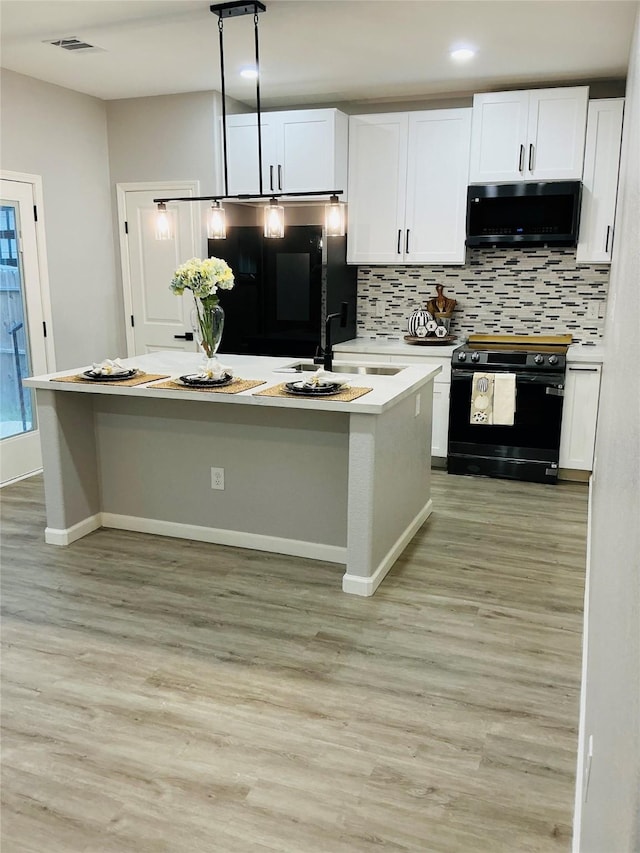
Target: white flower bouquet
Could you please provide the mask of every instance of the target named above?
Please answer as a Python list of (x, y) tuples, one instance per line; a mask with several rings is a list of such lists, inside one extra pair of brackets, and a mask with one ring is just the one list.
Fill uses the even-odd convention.
[(218, 303), (218, 290), (228, 290), (233, 288), (235, 282), (232, 270), (223, 259), (215, 258), (202, 259), (193, 258), (177, 268), (170, 284), (170, 290), (177, 295), (182, 295), (186, 289), (191, 290), (194, 297), (199, 334), (199, 344), (210, 359), (217, 350), (220, 342), (224, 320), (224, 314)]

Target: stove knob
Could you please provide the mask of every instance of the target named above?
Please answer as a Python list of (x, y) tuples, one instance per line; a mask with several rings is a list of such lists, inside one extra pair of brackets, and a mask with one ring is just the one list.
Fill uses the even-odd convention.
[(480, 360), (480, 356), (478, 352), (473, 352), (471, 355), (471, 361), (473, 362), (477, 362)]
[(536, 356), (535, 354), (534, 360), (535, 364), (542, 364), (544, 359), (543, 360), (543, 356), (539, 354), (537, 354)]
[(548, 360), (549, 362), (549, 364), (554, 365), (558, 363), (558, 357), (555, 355), (551, 355)]
[(463, 362), (466, 361), (466, 353), (464, 352), (462, 352), (458, 354), (458, 360)]

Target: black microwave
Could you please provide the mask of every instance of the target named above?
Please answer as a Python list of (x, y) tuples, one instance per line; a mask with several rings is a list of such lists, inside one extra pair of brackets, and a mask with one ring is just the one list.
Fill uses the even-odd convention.
[(577, 246), (582, 188), (581, 181), (554, 181), (529, 183), (481, 185), (469, 185), (467, 199), (467, 246), (539, 246), (543, 245), (573, 247)]

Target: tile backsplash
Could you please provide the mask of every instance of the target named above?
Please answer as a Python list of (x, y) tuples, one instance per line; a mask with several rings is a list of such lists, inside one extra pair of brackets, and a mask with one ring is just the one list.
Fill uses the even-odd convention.
[(406, 334), (408, 316), (418, 307), (424, 307), (429, 299), (436, 296), (435, 284), (443, 284), (445, 296), (458, 300), (450, 331), (460, 337), (475, 332), (491, 332), (509, 334), (573, 334), (574, 340), (582, 342), (597, 342), (602, 338), (610, 265), (575, 265), (575, 249), (496, 249), (468, 249), (466, 264), (460, 267), (446, 266), (360, 266), (358, 272), (358, 337), (398, 338)]

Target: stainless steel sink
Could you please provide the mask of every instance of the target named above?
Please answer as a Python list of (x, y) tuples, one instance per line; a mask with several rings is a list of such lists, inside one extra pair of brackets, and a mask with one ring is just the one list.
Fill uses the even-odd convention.
[[(361, 363), (357, 364), (334, 364), (331, 372), (338, 373), (356, 374), (367, 375), (395, 375), (405, 368), (402, 366), (382, 366)], [(316, 372), (321, 365), (303, 363), (294, 363), (278, 372)]]

